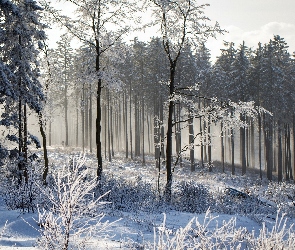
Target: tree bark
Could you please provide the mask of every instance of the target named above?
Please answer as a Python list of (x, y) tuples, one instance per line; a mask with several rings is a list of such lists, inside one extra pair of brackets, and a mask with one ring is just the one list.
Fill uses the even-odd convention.
[(281, 129), (280, 125), (281, 127), (280, 121), (278, 121), (278, 182), (282, 182), (283, 173), (282, 172), (282, 163), (283, 165), (282, 158), (282, 140), (281, 133)]
[(43, 121), (43, 117), (41, 111), (39, 111), (38, 115), (39, 121), (39, 125), (40, 131), (42, 138), (43, 151), (44, 159), (44, 167), (42, 179), (43, 179), (43, 184), (46, 185), (47, 183), (47, 181), (46, 181), (49, 169), (49, 163), (47, 151), (46, 134), (44, 130)]
[(142, 164), (145, 165), (146, 161), (145, 163), (145, 147), (144, 143), (145, 141), (144, 128), (145, 124), (144, 119), (144, 108), (145, 102), (144, 104), (144, 99), (142, 96), (142, 125), (141, 123), (142, 127), (142, 162), (143, 160)]
[(192, 108), (189, 107), (189, 123), (188, 121), (189, 129), (189, 134), (190, 156), (191, 170), (192, 172), (195, 171), (195, 167), (194, 154), (194, 135), (193, 116), (193, 112)]

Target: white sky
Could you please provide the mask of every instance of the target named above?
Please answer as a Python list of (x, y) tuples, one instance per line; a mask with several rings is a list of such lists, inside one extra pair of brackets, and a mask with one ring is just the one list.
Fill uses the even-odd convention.
[(218, 21), (222, 28), (226, 29), (229, 33), (222, 36), (218, 36), (216, 40), (210, 39), (207, 46), (211, 49), (211, 53), (213, 58), (220, 54), (219, 49), (223, 47), (222, 42), (223, 40), (236, 43), (236, 47), (244, 40), (247, 46), (256, 48), (259, 41), (260, 43), (266, 43), (273, 38), (273, 35), (279, 35), (285, 39), (289, 46), (289, 52), (292, 53), (295, 51), (295, 19), (294, 15), (295, 7), (295, 0), (199, 0), (199, 3), (209, 3), (210, 5), (205, 12), (208, 17), (213, 21)]
[[(266, 43), (273, 38), (273, 35), (279, 35), (285, 39), (289, 46), (289, 52), (292, 53), (295, 51), (295, 19), (294, 15), (295, 7), (295, 0), (199, 0), (198, 4), (208, 3), (211, 5), (205, 9), (205, 13), (213, 22), (218, 21), (221, 27), (230, 32), (224, 35), (218, 35), (216, 40), (211, 38), (206, 45), (211, 51), (212, 58), (213, 62), (220, 53), (220, 49), (223, 48), (223, 40), (235, 43), (236, 47), (244, 40), (247, 46), (256, 48), (259, 41), (260, 43)], [(58, 38), (58, 31), (55, 29), (48, 33), (52, 45)], [(155, 32), (146, 30), (144, 34), (138, 35), (140, 39), (144, 37), (147, 39), (155, 34), (153, 33)], [(62, 4), (58, 4), (60, 9), (69, 10), (69, 5)]]

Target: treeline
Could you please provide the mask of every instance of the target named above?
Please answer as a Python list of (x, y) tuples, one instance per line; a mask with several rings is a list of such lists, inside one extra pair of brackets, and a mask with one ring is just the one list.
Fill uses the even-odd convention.
[[(205, 42), (209, 36), (224, 32), (217, 23), (213, 26), (206, 23), (203, 9), (206, 5), (197, 6), (194, 0), (166, 3), (151, 1), (157, 24), (165, 23), (160, 32), (162, 37), (143, 42), (136, 38), (126, 43), (122, 36), (128, 34), (129, 28), (119, 28), (116, 32), (108, 30), (107, 23), (111, 20), (117, 24), (124, 20), (126, 14), (119, 11), (125, 3), (114, 2), (99, 6), (91, 3), (92, 13), (107, 14), (100, 17), (87, 12), (88, 17), (77, 17), (75, 24), (77, 29), (66, 25), (68, 20), (44, 2), (44, 9), (31, 0), (19, 1), (0, 1), (0, 91), (2, 140), (0, 146), (1, 165), (5, 164), (5, 159), (14, 159), (18, 167), (19, 177), (27, 179), (27, 167), (34, 154), (29, 151), (29, 144), (41, 145), (38, 139), (30, 132), (29, 115), (35, 114), (42, 139), (45, 163), (43, 178), (45, 184), (48, 168), (46, 145), (78, 146), (91, 151), (95, 149), (98, 163), (97, 178), (102, 177), (102, 156), (111, 161), (115, 153), (124, 151), (127, 158), (141, 157), (144, 164), (146, 153), (153, 154), (159, 167), (163, 158), (166, 163), (168, 197), (171, 187), (173, 169), (178, 164), (182, 165), (184, 156), (189, 158), (191, 170), (195, 170), (195, 165), (207, 166), (210, 172), (214, 165), (213, 160), (220, 160), (224, 171), (226, 162), (231, 165), (231, 172), (235, 175), (237, 163), (241, 165), (242, 174), (246, 173), (248, 167), (259, 167), (261, 179), (262, 173), (266, 169), (268, 180), (276, 171), (279, 181), (293, 179), (295, 159), (295, 116), (292, 107), (294, 96), (294, 61), (283, 38), (275, 36), (265, 45), (260, 44), (254, 49), (248, 49), (244, 43), (236, 47), (233, 43), (226, 41), (220, 55), (213, 64)], [(48, 14), (71, 31), (61, 36), (57, 49), (49, 49), (46, 45), (45, 25), (38, 19), (46, 20)], [(82, 46), (78, 49), (71, 48), (71, 34), (80, 40)], [(213, 155), (213, 146), (220, 149), (220, 156)], [(112, 4), (104, 12), (98, 11), (108, 4)], [(76, 10), (86, 15), (82, 5)], [(214, 138), (212, 131), (218, 131), (218, 138)], [(103, 19), (102, 26), (96, 21)], [(255, 157), (258, 151), (258, 162)], [(109, 11), (115, 8), (117, 12)]]
[[(267, 178), (271, 180), (274, 171), (278, 174), (278, 181), (293, 179), (294, 159), (294, 113), (292, 109), (294, 77), (294, 61), (288, 51), (288, 46), (282, 37), (275, 36), (268, 44), (263, 45), (259, 43), (257, 49), (247, 48), (245, 42), (237, 47), (232, 43), (226, 41), (220, 55), (212, 64), (209, 50), (204, 43), (196, 47), (186, 46), (181, 53), (176, 70), (175, 80), (176, 90), (174, 98), (173, 133), (174, 162), (181, 164), (183, 156), (189, 156), (192, 172), (199, 160), (199, 165), (206, 166), (211, 170), (213, 165), (213, 159), (219, 159), (224, 171), (226, 162), (231, 164), (231, 172), (235, 175), (235, 166), (240, 164), (244, 175), (248, 167), (259, 168), (261, 179), (263, 170), (267, 170)], [(143, 42), (135, 38), (130, 44), (120, 43), (103, 57), (102, 64), (104, 69), (102, 99), (102, 140), (105, 158), (111, 161), (115, 151), (125, 152), (126, 158), (140, 157), (145, 164), (145, 153), (153, 154), (159, 163), (161, 158), (165, 158), (166, 119), (169, 90), (167, 86), (167, 75), (169, 75), (169, 63), (162, 47), (162, 39), (154, 37), (148, 42)], [(49, 144), (52, 144), (51, 134), (59, 132), (51, 129), (52, 122), (57, 121), (56, 115), (63, 110), (65, 132), (54, 143), (60, 144), (62, 140), (65, 146), (81, 146), (93, 151), (95, 134), (94, 130), (95, 124), (94, 115), (96, 111), (93, 100), (96, 96), (95, 84), (96, 74), (93, 70), (95, 63), (92, 49), (86, 45), (75, 51), (70, 48), (70, 36), (63, 35), (56, 50), (49, 51), (48, 61), (52, 88), (48, 93), (48, 97), (49, 131)], [(230, 100), (234, 102), (253, 102), (257, 108), (257, 115), (241, 113), (239, 119), (248, 125), (239, 127), (230, 126), (225, 121), (197, 115), (195, 109), (203, 110), (210, 109), (215, 99), (227, 105)], [(212, 156), (213, 143), (217, 143), (220, 150), (220, 157)], [(220, 142), (211, 139), (213, 130), (219, 130)], [(232, 109), (232, 117), (234, 120), (236, 111)], [(258, 151), (258, 160), (254, 158)], [(236, 150), (240, 151), (237, 159)], [(196, 155), (196, 147), (200, 149)], [(59, 107), (55, 112), (53, 107)]]

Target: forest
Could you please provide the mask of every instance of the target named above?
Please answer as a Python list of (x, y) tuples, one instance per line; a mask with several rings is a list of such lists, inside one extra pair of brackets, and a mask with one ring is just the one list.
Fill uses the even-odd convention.
[[(248, 47), (246, 41), (239, 45), (226, 40), (217, 58), (212, 58), (206, 45), (208, 38), (228, 32), (205, 16), (208, 4), (200, 5), (194, 0), (164, 0), (128, 1), (104, 0), (63, 1), (74, 6), (75, 12), (67, 16), (48, 0), (0, 0), (0, 188), (0, 248), (13, 246), (49, 249), (244, 249), (292, 249), (295, 239), (291, 224), (295, 219), (294, 197), (295, 147), (295, 114), (293, 108), (295, 97), (295, 55), (289, 52), (287, 41), (277, 33), (264, 45), (258, 41), (256, 47)], [(19, 243), (17, 234), (12, 232), (12, 219), (30, 233), (24, 243)], [(62, 32), (55, 47), (50, 46), (47, 30), (57, 28)], [(132, 34), (155, 26), (158, 31), (147, 40)], [(215, 227), (213, 213), (228, 221)], [(105, 234), (112, 229), (122, 234), (112, 239)], [(204, 219), (204, 223), (187, 219), (189, 214)], [(151, 21), (140, 20), (144, 12), (151, 13)], [(23, 220), (16, 220), (17, 214), (22, 214)], [(164, 221), (158, 216), (165, 212)], [(133, 236), (126, 228), (136, 231)], [(172, 223), (179, 216), (179, 224)]]

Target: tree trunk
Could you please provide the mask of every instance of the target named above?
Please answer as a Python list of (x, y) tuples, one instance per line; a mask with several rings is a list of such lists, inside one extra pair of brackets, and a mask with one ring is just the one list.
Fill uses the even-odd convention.
[(127, 108), (128, 110), (127, 105), (128, 105), (127, 102), (127, 93), (125, 90), (125, 101), (124, 105), (125, 109), (125, 122), (124, 120), (125, 126), (125, 144), (126, 158), (128, 158), (128, 113)]
[[(101, 97), (102, 81), (100, 77), (98, 81), (97, 94), (97, 109), (96, 128), (96, 139), (97, 153), (98, 165), (97, 172), (97, 176), (99, 180), (101, 179), (103, 167), (102, 164), (102, 157), (101, 138)], [(98, 38), (96, 38), (96, 72), (99, 73), (100, 73), (100, 50)]]
[(47, 150), (46, 138), (46, 134), (44, 130), (43, 123), (43, 119), (41, 111), (40, 110), (38, 114), (39, 122), (39, 127), (42, 138), (43, 151), (44, 157), (44, 167), (42, 179), (43, 179), (43, 184), (46, 185), (47, 183), (46, 179), (47, 179), (48, 172), (49, 168), (49, 164)]
[(176, 63), (174, 61), (174, 64), (170, 65), (170, 79), (169, 92), (170, 96), (169, 96), (170, 101), (169, 102), (168, 113), (167, 136), (166, 141), (167, 139), (166, 150), (166, 171), (167, 177), (166, 190), (165, 190), (167, 201), (171, 201), (171, 195), (172, 189), (171, 191), (172, 183), (172, 136), (173, 120), (173, 116), (174, 102), (170, 97), (172, 97), (174, 93), (175, 89), (174, 82)]
[[(79, 133), (79, 113), (78, 104), (79, 98), (77, 93), (76, 98), (76, 147), (78, 147), (79, 143), (78, 144), (79, 135), (78, 137)], [(49, 136), (49, 147), (51, 144), (51, 140)]]
[(67, 94), (68, 88), (67, 83), (65, 78), (65, 87), (64, 96), (64, 100), (65, 114), (64, 112), (65, 120), (65, 146), (68, 147), (69, 145), (69, 134), (68, 117), (68, 105)]
[(113, 158), (114, 156), (114, 142), (113, 129), (114, 131), (113, 126), (113, 107), (111, 103), (110, 108), (110, 115), (109, 113), (110, 121), (110, 128), (111, 144), (111, 154)]
[(107, 105), (106, 102), (104, 106), (105, 110), (104, 123), (104, 131), (105, 139), (104, 137), (105, 147), (105, 159), (107, 159), (107, 127), (108, 129), (107, 122), (107, 118), (108, 120), (107, 113), (108, 115), (107, 109)]
[(225, 172), (225, 163), (224, 150), (225, 152), (224, 147), (224, 135), (223, 126), (223, 122), (221, 122), (221, 154), (222, 170), (224, 174)]
[[(234, 155), (234, 145), (235, 147), (234, 142), (234, 130), (235, 129), (231, 128), (231, 154), (232, 170), (232, 175), (235, 175), (235, 170)], [(232, 113), (232, 118), (233, 116), (233, 111)]]
[(49, 146), (53, 145), (52, 144), (52, 122), (50, 118), (49, 123)]
[(88, 148), (89, 144), (88, 135), (89, 137), (89, 108), (88, 95), (87, 90), (86, 88), (85, 97), (85, 108), (84, 112), (85, 118), (85, 147)]
[(280, 121), (278, 121), (278, 168), (277, 166), (278, 170), (278, 182), (282, 182), (283, 173), (282, 170), (282, 166), (283, 162), (282, 161), (282, 142), (281, 133), (281, 129), (280, 125), (281, 127)]
[(27, 107), (26, 103), (22, 106), (24, 106), (24, 112), (23, 117), (24, 123), (23, 140), (24, 140), (23, 144), (24, 162), (24, 174), (25, 182), (28, 183), (28, 135), (27, 118)]
[(250, 153), (251, 157), (250, 157), (251, 159), (251, 167), (254, 168), (255, 168), (255, 136), (254, 132), (255, 132), (254, 124), (254, 120), (252, 118), (251, 122), (250, 133), (250, 145), (251, 155)]
[(145, 145), (144, 144), (145, 140), (144, 129), (145, 124), (144, 119), (144, 99), (142, 96), (142, 125), (141, 123), (142, 127), (142, 160), (143, 160), (142, 164), (145, 165), (145, 147), (144, 147)]
[[(246, 152), (245, 129), (246, 128), (242, 127), (240, 129), (240, 154), (242, 170), (242, 175), (245, 175), (246, 173)], [(245, 116), (243, 115), (240, 116), (241, 121), (245, 122)]]
[(93, 123), (92, 118), (92, 84), (90, 84), (89, 95), (89, 143), (90, 153), (94, 152), (92, 150), (92, 121)]
[(131, 99), (132, 95), (131, 93), (132, 91), (132, 85), (130, 80), (130, 84), (129, 99), (130, 99), (129, 102), (129, 113), (130, 117), (129, 122), (130, 122), (129, 126), (130, 128), (130, 154), (132, 160), (133, 158), (133, 146), (132, 148), (133, 144), (132, 146), (133, 141), (132, 136), (132, 97)]
[[(200, 131), (201, 139), (201, 147), (200, 145), (201, 149), (201, 167), (204, 167), (204, 150), (203, 135), (203, 130), (202, 126), (203, 122), (201, 117), (200, 115), (199, 122)], [(199, 103), (198, 107), (200, 110), (201, 105), (200, 98), (199, 99)]]
[[(161, 96), (160, 101), (160, 116), (161, 130), (160, 128), (161, 134), (161, 157), (164, 158), (165, 158), (165, 149), (164, 144), (165, 136), (164, 125), (163, 127), (164, 121), (164, 116), (163, 101)], [(171, 119), (172, 121), (172, 116)]]
[(195, 171), (194, 153), (194, 135), (193, 118), (193, 112), (192, 108), (189, 107), (188, 109), (189, 113), (189, 120), (188, 124), (189, 128), (189, 142), (190, 154), (191, 170), (192, 172)]
[(84, 85), (83, 83), (82, 99), (81, 115), (82, 125), (82, 147), (84, 153), (85, 147), (85, 98), (84, 100), (85, 96), (84, 89)]
[(212, 172), (212, 166), (213, 168), (212, 161), (212, 153), (211, 138), (211, 124), (210, 119), (209, 117), (208, 126), (208, 164), (209, 172)]
[(262, 140), (261, 131), (262, 122), (261, 124), (261, 115), (259, 110), (258, 117), (258, 128), (259, 132), (258, 130), (259, 136), (259, 143), (258, 141), (259, 150), (258, 155), (259, 153), (259, 164), (260, 176), (261, 181), (262, 179), (262, 147), (261, 149), (262, 145), (261, 147)]
[(155, 154), (155, 158), (156, 160), (160, 159), (160, 130), (159, 113), (159, 101), (155, 99), (154, 102), (154, 138)]
[(108, 116), (107, 114), (108, 120), (108, 159), (110, 163), (112, 159), (111, 146), (111, 137), (110, 132), (111, 134), (110, 129), (110, 97), (109, 90), (107, 90), (107, 101), (108, 109), (107, 107)]

